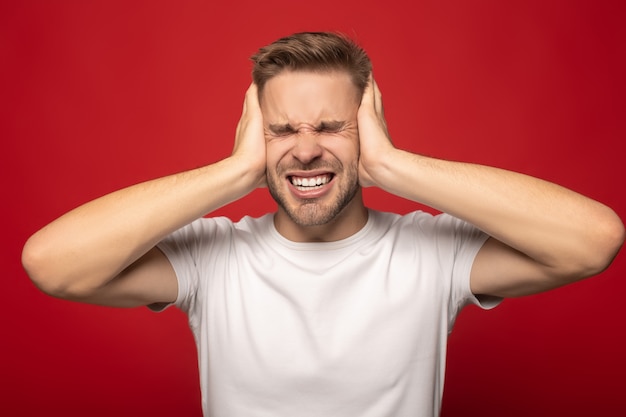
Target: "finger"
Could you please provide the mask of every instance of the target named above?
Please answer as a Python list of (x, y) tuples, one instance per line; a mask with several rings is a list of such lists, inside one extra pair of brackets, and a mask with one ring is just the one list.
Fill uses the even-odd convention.
[(374, 106), (378, 113), (379, 113), (384, 116), (384, 108), (382, 98), (382, 94), (375, 79), (371, 75), (372, 90), (373, 94)]
[(371, 72), (365, 87), (361, 101), (361, 105), (373, 105), (374, 101), (373, 100), (373, 88), (372, 84), (373, 78)]
[(259, 104), (258, 89), (256, 84), (252, 83), (249, 87), (246, 93), (246, 101), (248, 102), (254, 107), (258, 108)]
[(243, 105), (243, 114), (250, 110), (253, 110), (254, 106), (258, 106), (257, 87), (255, 83), (251, 83), (246, 92)]
[(258, 107), (258, 99), (256, 96), (257, 88), (255, 83), (251, 83), (246, 91), (242, 107), (242, 113), (237, 125), (236, 133), (237, 137), (244, 128), (251, 116), (251, 114), (254, 114), (255, 106)]

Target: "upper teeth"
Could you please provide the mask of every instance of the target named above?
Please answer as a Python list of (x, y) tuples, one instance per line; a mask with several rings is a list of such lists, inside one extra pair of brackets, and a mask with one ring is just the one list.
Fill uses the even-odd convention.
[(305, 187), (318, 186), (329, 182), (329, 175), (324, 175), (320, 176), (306, 178), (298, 177), (292, 177), (292, 184), (299, 186), (307, 186)]

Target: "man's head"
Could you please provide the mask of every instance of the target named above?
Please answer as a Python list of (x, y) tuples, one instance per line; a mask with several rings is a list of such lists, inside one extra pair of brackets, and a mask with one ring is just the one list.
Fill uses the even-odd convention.
[(346, 36), (341, 34), (328, 32), (301, 32), (279, 39), (267, 46), (263, 47), (251, 58), (254, 63), (252, 74), (253, 81), (258, 87), (259, 97), (261, 97), (267, 81), (284, 71), (296, 71), (319, 72), (344, 71), (349, 75), (361, 96), (366, 86), (372, 69), (371, 62), (365, 51), (353, 41)]
[(325, 33), (302, 33), (281, 39), (262, 49), (252, 58), (255, 62), (253, 76), (258, 88), (266, 141), (268, 190), (280, 206), (276, 221), (280, 231), (279, 223), (297, 232), (290, 236), (296, 239), (302, 238), (303, 227), (331, 225), (339, 232), (337, 219), (349, 217), (351, 225), (362, 224), (364, 214), (358, 177), (359, 143), (357, 115), (361, 99), (371, 71), (371, 64), (365, 52), (348, 39), (340, 35)]

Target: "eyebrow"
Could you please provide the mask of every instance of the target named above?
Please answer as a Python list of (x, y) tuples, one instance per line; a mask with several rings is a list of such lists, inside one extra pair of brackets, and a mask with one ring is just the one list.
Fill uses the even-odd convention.
[[(313, 128), (317, 131), (322, 131), (337, 132), (343, 129), (346, 124), (346, 121), (339, 121), (332, 120), (328, 121), (323, 121)], [(288, 123), (283, 124), (269, 124), (268, 129), (273, 133), (278, 135), (294, 133), (296, 130)]]
[(286, 123), (288, 124), (270, 124), (268, 128), (273, 134), (280, 135), (291, 133), (295, 132), (293, 128), (290, 124)]
[(329, 131), (334, 132), (342, 130), (346, 124), (346, 122), (344, 121), (336, 121), (333, 120), (329, 121), (322, 121), (316, 128), (316, 130), (321, 131)]

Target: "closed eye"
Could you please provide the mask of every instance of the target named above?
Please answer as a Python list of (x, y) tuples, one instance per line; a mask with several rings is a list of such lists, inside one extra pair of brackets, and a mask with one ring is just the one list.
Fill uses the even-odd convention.
[(274, 136), (287, 136), (295, 133), (296, 132), (293, 128), (293, 127), (288, 124), (280, 125), (274, 124), (270, 124), (268, 128), (269, 132)]
[(337, 133), (343, 130), (346, 124), (345, 122), (341, 121), (325, 121), (321, 123), (316, 127), (316, 131), (322, 133)]
[[(323, 121), (312, 129), (317, 133), (338, 133), (342, 131), (346, 127), (346, 122), (342, 121)], [(276, 137), (282, 137), (296, 134), (300, 131), (295, 129), (289, 124), (270, 124), (268, 127), (269, 135)]]

